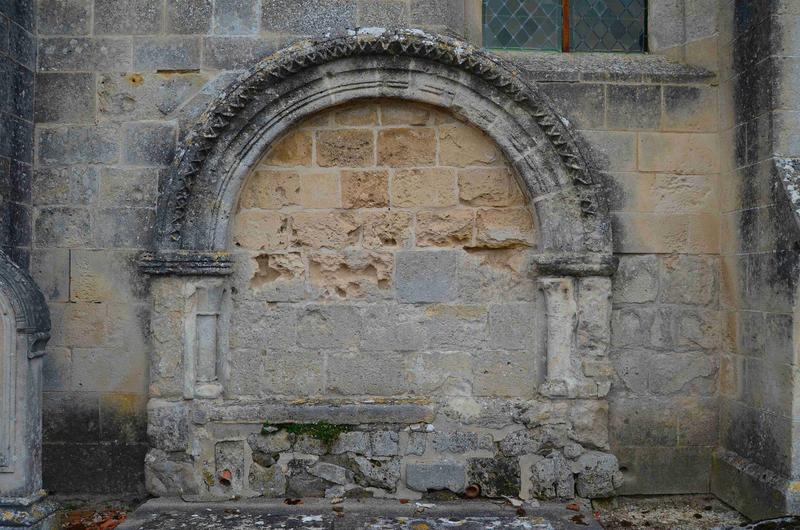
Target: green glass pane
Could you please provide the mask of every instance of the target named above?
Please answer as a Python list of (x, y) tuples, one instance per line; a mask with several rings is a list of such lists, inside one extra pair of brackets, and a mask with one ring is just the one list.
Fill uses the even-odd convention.
[(643, 52), (646, 48), (646, 0), (570, 0), (570, 48), (574, 51), (604, 51), (627, 52)]
[(484, 46), (488, 48), (553, 50), (560, 50), (562, 18), (561, 0), (483, 0), (483, 32)]

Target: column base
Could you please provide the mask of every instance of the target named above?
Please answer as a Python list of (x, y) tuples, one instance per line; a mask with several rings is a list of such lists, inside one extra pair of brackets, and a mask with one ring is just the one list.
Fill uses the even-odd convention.
[(42, 491), (28, 497), (16, 498), (0, 498), (0, 530), (24, 529), (33, 530), (54, 530), (58, 527), (56, 514), (59, 504), (47, 498), (46, 493)]

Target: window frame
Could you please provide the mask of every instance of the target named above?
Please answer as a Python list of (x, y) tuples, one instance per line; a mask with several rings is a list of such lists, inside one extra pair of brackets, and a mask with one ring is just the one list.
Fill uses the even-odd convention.
[[(468, 2), (467, 17), (473, 19), (473, 30), (468, 32), (477, 36), (476, 43), (485, 49), (500, 51), (535, 52), (564, 53), (614, 53), (627, 55), (632, 54), (644, 54), (649, 52), (648, 29), (651, 0), (645, 0), (644, 5), (642, 47), (641, 51), (632, 51), (604, 50), (600, 49), (587, 51), (575, 51), (571, 49), (570, 17), (571, 13), (570, 4), (573, 0), (561, 0), (562, 7), (561, 44), (561, 49), (500, 47), (485, 46), (484, 24), (485, 4), (486, 0), (473, 0)], [(468, 13), (473, 10), (472, 18)]]

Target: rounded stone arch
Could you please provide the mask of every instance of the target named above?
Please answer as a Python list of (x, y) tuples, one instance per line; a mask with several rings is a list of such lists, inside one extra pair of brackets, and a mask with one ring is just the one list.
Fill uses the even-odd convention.
[(381, 98), (405, 100), (440, 107), (486, 133), (500, 148), (513, 167), (519, 183), (537, 217), (543, 261), (564, 268), (564, 260), (599, 263), (611, 262), (611, 228), (602, 191), (576, 142), (568, 122), (557, 115), (546, 97), (511, 64), (459, 40), (414, 30), (388, 30), (367, 28), (317, 40), (300, 42), (263, 59), (221, 93), (178, 148), (169, 179), (159, 201), (153, 254), (146, 255), (142, 266), (151, 273), (226, 273), (230, 268), (230, 226), (241, 189), (251, 169), (274, 141), (302, 120), (322, 110), (360, 99)]
[(9, 318), (13, 316), (12, 332), (23, 334), (30, 337), (30, 344), (37, 347), (34, 352), (38, 352), (38, 346), (43, 347), (49, 337), (51, 327), (49, 310), (43, 294), (28, 273), (15, 264), (4, 252), (0, 251), (0, 301), (5, 308), (2, 313)]

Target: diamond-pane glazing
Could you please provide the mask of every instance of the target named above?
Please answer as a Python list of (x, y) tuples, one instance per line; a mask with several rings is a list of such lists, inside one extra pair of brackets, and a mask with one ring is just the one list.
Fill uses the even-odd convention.
[(645, 22), (646, 0), (570, 0), (570, 48), (574, 51), (605, 51), (628, 52), (644, 52), (646, 43)]
[(483, 0), (483, 34), (484, 46), (488, 48), (556, 50), (561, 50), (562, 14), (561, 0)]

